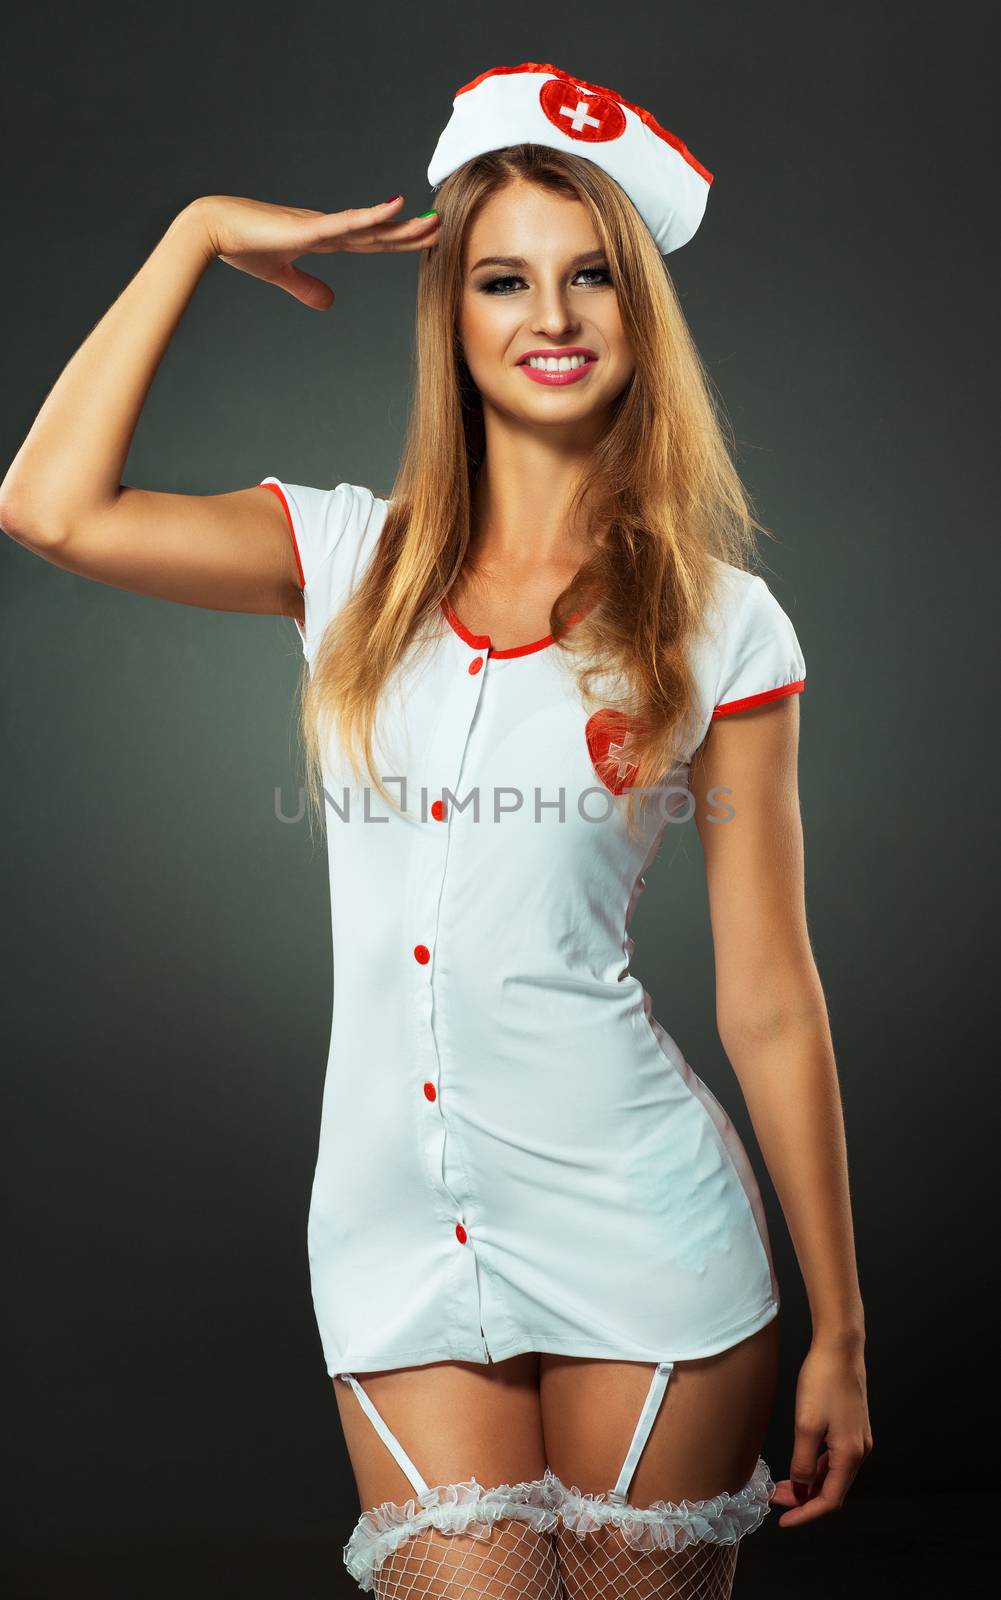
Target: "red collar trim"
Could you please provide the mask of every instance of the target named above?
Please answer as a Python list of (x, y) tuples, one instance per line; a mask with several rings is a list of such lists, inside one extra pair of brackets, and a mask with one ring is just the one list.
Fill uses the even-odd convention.
[[(476, 635), (467, 628), (446, 600), (442, 600), (441, 608), (448, 622), (457, 635), (472, 648), (488, 651), (494, 659), (504, 659), (524, 656), (548, 647), (554, 642), (554, 635), (548, 634), (540, 639), (520, 646), (495, 650), (488, 635)], [(580, 620), (586, 611), (582, 613), (575, 613), (571, 619), (571, 625)]]
[(448, 603), (443, 600), (441, 604), (445, 617), (457, 635), (472, 648), (489, 651), (494, 658), (505, 658), (525, 655), (547, 647), (554, 642), (552, 634), (541, 639), (521, 646), (501, 650), (493, 649), (489, 635), (477, 635), (468, 630)]

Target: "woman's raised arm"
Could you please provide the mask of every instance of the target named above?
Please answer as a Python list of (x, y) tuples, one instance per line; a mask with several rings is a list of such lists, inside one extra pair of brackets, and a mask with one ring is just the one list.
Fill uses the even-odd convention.
[(327, 284), (292, 264), (304, 253), (399, 251), (421, 249), (435, 242), (438, 216), (398, 221), (400, 196), (382, 204), (327, 214), (237, 197), (208, 195), (192, 202), (172, 222), (144, 264), (73, 355), (47, 397), (0, 487), (0, 529), (46, 560), (91, 579), (157, 597), (214, 609), (302, 616), (302, 598), (294, 553), (281, 505), (267, 489), (253, 488), (207, 496), (154, 492), (121, 484), (134, 429), (157, 367), (206, 267), (214, 258), (279, 287), (312, 309), (327, 310), (335, 297)]

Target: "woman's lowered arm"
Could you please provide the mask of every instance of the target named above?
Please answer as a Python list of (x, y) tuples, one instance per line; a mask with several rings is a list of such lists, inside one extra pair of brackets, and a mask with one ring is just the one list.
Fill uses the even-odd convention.
[[(705, 862), (716, 969), (716, 1007), (719, 1036), (739, 1081), (756, 1136), (783, 1210), (806, 1287), (813, 1327), (812, 1345), (799, 1377), (790, 1479), (777, 1486), (776, 1500), (793, 1508), (781, 1521), (786, 1526), (837, 1508), (872, 1444), (866, 1396), (864, 1314), (857, 1272), (841, 1096), (826, 1004), (807, 931), (803, 837), (798, 790), (799, 696), (793, 696), (714, 722), (692, 769), (691, 783)], [(829, 1448), (818, 1461), (825, 1436)]]

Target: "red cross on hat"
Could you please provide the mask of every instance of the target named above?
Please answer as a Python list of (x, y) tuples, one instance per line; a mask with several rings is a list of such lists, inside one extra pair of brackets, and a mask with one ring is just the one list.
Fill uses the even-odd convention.
[(626, 129), (626, 120), (622, 107), (613, 99), (587, 86), (580, 86), (571, 81), (556, 76), (544, 82), (539, 93), (539, 103), (544, 113), (552, 124), (570, 137), (589, 142), (598, 142), (618, 138)]

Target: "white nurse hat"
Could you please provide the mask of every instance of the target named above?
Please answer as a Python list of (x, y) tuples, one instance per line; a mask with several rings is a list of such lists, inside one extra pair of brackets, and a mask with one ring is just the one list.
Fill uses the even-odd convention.
[(674, 134), (661, 126), (648, 110), (623, 99), (616, 91), (583, 81), (553, 65), (525, 62), (517, 66), (490, 68), (456, 91), (451, 116), (439, 139), (428, 168), (427, 178), (433, 189), (470, 158), (511, 145), (533, 142), (590, 159), (610, 174), (626, 192), (647, 225), (661, 253), (665, 255), (690, 241), (702, 220), (713, 176)]

